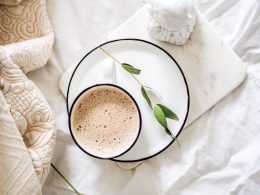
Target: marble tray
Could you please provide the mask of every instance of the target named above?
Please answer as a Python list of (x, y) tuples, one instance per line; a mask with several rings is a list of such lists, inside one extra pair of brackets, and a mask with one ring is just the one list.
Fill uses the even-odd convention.
[(178, 46), (155, 40), (148, 34), (146, 30), (148, 19), (148, 14), (145, 6), (106, 38), (106, 40), (110, 40), (124, 38), (138, 38), (147, 40), (156, 44), (163, 48), (173, 56), (182, 69), (186, 77), (188, 84), (191, 98), (189, 115), (185, 126), (187, 126), (205, 112), (240, 85), (246, 76), (246, 68), (240, 59), (229, 46), (227, 46), (210, 25), (201, 13), (198, 13), (197, 21), (194, 30), (186, 44), (182, 46)]
[[(197, 23), (191, 36), (186, 44), (182, 46), (178, 46), (158, 41), (149, 36), (146, 30), (148, 19), (148, 15), (145, 6), (107, 37), (106, 41), (124, 38), (134, 38), (143, 39), (155, 43), (164, 49), (172, 55), (181, 67), (184, 73), (188, 83), (190, 95), (190, 107), (188, 119), (185, 126), (189, 125), (201, 115), (214, 105), (238, 86), (244, 79), (246, 75), (246, 70), (245, 66), (239, 58), (230, 47), (228, 47), (216, 33), (203, 16), (198, 12)], [(61, 91), (66, 94), (67, 87), (72, 73), (75, 68), (75, 66), (69, 69), (63, 76), (60, 83)], [(122, 160), (120, 157), (116, 160)]]

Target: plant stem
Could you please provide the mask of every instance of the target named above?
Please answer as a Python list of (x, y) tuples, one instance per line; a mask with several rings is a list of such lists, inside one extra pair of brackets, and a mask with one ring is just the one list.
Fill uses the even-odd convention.
[[(118, 60), (111, 54), (106, 50), (104, 48), (100, 47), (98, 47), (99, 49), (110, 57), (119, 64), (122, 65), (122, 63)], [(130, 74), (134, 79), (140, 86), (143, 86), (141, 82), (132, 74)]]
[(143, 86), (139, 80), (132, 74), (130, 74), (140, 86)]
[(53, 168), (65, 181), (73, 190), (77, 195), (81, 195), (80, 194), (74, 187), (66, 178), (55, 166), (51, 163), (51, 165)]
[(122, 65), (122, 63), (118, 60), (106, 50), (104, 48), (100, 47), (98, 47), (99, 49), (109, 56), (113, 59), (119, 64)]
[(175, 140), (176, 140), (177, 143), (180, 150), (181, 150), (181, 147), (179, 142), (177, 138), (171, 134), (172, 139)]

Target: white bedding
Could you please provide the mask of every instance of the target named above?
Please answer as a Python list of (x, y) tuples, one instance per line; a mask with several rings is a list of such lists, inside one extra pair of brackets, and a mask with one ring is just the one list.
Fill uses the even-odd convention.
[[(56, 35), (53, 53), (50, 60), (46, 66), (30, 74), (30, 78), (34, 80), (46, 97), (53, 109), (59, 129), (56, 148), (53, 162), (60, 170), (82, 194), (147, 194), (151, 195), (164, 194), (170, 195), (175, 194), (197, 194), (201, 195), (216, 194), (260, 194), (260, 68), (260, 0), (202, 0), (198, 1), (198, 7), (206, 16), (212, 25), (225, 41), (229, 43), (247, 66), (248, 75), (244, 83), (237, 89), (182, 132), (180, 139), (182, 146), (182, 151), (178, 151), (178, 147), (171, 147), (157, 157), (146, 161), (134, 170), (126, 171), (119, 168), (114, 162), (97, 160), (86, 155), (77, 148), (70, 137), (67, 125), (67, 117), (65, 101), (59, 90), (59, 78), (66, 69), (79, 61), (82, 56), (96, 44), (102, 40), (121, 23), (143, 5), (139, 2), (135, 1), (113, 0), (81, 1), (61, 0), (47, 1), (49, 13)], [(71, 190), (57, 174), (52, 170), (44, 186), (43, 194), (74, 194)]]

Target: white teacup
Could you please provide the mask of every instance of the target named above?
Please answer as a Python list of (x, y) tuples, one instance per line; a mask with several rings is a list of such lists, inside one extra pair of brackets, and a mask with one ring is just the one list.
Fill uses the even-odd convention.
[(135, 143), (140, 133), (142, 122), (140, 110), (134, 98), (124, 89), (114, 84), (99, 84), (87, 88), (80, 93), (74, 101), (71, 108), (69, 118), (69, 126), (73, 139), (80, 149), (93, 157), (105, 159), (109, 159), (117, 157), (127, 152)]

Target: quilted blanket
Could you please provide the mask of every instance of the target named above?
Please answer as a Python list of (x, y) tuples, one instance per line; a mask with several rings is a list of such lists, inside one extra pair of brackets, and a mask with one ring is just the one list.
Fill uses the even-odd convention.
[(45, 0), (0, 0), (0, 103), (0, 194), (36, 194), (40, 193), (41, 186), (44, 182), (48, 174), (55, 144), (56, 132), (53, 113), (45, 98), (37, 87), (31, 80), (27, 78), (26, 73), (32, 71), (45, 65), (50, 55), (54, 39), (54, 35), (46, 10), (46, 4)]

